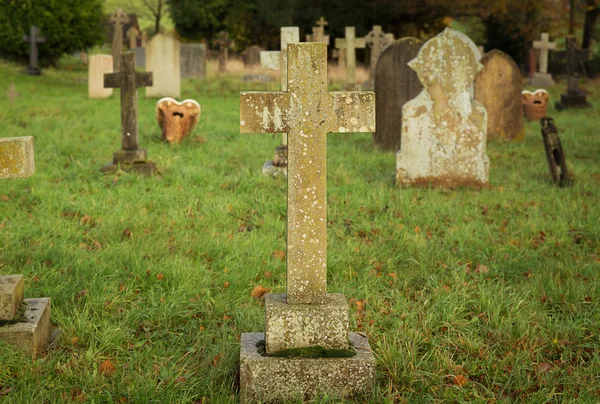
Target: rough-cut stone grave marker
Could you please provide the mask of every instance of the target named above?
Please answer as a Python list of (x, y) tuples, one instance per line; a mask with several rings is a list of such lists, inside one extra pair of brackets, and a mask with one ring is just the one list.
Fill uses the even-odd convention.
[(39, 28), (35, 26), (31, 26), (30, 31), (30, 35), (24, 35), (23, 40), (30, 43), (30, 51), (29, 64), (25, 72), (30, 75), (40, 75), (41, 71), (38, 64), (38, 51), (37, 44), (46, 42), (46, 38), (39, 35)]
[(381, 25), (375, 25), (369, 33), (365, 37), (366, 44), (370, 49), (369, 79), (363, 84), (363, 88), (374, 89), (374, 81), (376, 65), (382, 52), (390, 45), (394, 42), (394, 38), (392, 34), (385, 34)]
[(590, 108), (591, 104), (587, 101), (586, 96), (578, 87), (577, 69), (577, 65), (579, 62), (577, 53), (577, 40), (574, 35), (570, 35), (566, 38), (567, 54), (567, 63), (566, 67), (567, 71), (567, 94), (561, 94), (561, 100), (555, 104), (557, 110), (562, 111), (560, 110), (571, 108)]
[(201, 112), (201, 105), (196, 101), (191, 99), (187, 99), (180, 102), (170, 97), (166, 97), (159, 100), (156, 107), (156, 118), (162, 132), (162, 139), (172, 143), (180, 143), (184, 137), (188, 136), (197, 124), (199, 120)]
[(242, 55), (243, 59), (244, 67), (251, 69), (257, 68), (260, 64), (260, 55), (261, 51), (265, 51), (261, 47), (257, 45), (253, 45), (244, 50)]
[(549, 93), (544, 89), (538, 89), (537, 91), (531, 92), (527, 90), (522, 91), (522, 103), (524, 111), (525, 118), (529, 121), (538, 121), (547, 115), (547, 108), (549, 101)]
[(213, 41), (214, 45), (219, 46), (220, 53), (218, 59), (218, 68), (220, 73), (224, 73), (228, 72), (227, 66), (228, 56), (228, 52), (231, 47), (232, 49), (234, 45), (234, 41), (229, 38), (229, 33), (225, 31), (221, 31), (217, 36), (217, 38)]
[(346, 72), (346, 83), (347, 89), (353, 90), (357, 90), (356, 73), (356, 49), (363, 49), (367, 46), (364, 38), (356, 38), (355, 27), (345, 27), (345, 38), (336, 38), (335, 45), (339, 52), (344, 52), (345, 54), (344, 60)]
[(417, 96), (423, 87), (415, 71), (408, 67), (408, 62), (417, 57), (419, 51), (423, 44), (421, 40), (414, 38), (403, 38), (391, 44), (379, 57), (375, 71), (376, 115), (376, 122), (377, 130), (373, 135), (374, 144), (381, 150), (397, 152), (400, 148), (401, 140), (402, 108), (405, 103)]
[(153, 79), (153, 72), (135, 72), (135, 54), (131, 52), (124, 52), (121, 56), (121, 72), (106, 74), (104, 78), (104, 86), (111, 88), (120, 88), (121, 110), (121, 131), (122, 149), (113, 153), (113, 161), (104, 166), (102, 172), (113, 172), (119, 167), (125, 171), (135, 172), (151, 176), (156, 170), (156, 164), (147, 160), (147, 151), (139, 148), (138, 141), (137, 87), (151, 87)]
[(396, 183), (401, 186), (414, 185), (429, 185), (448, 188), (463, 186), (483, 187), (488, 184), (489, 159), (486, 153), (487, 114), (485, 108), (470, 96), (469, 91), (476, 76), (482, 67), (468, 42), (454, 30), (448, 28), (424, 44), (417, 57), (409, 64), (417, 73), (424, 88), (418, 96), (404, 105), (402, 112), (402, 126), (401, 147), (397, 155)]
[[(246, 92), (240, 94), (240, 128), (243, 133), (288, 133), (287, 270), (287, 295), (266, 295), (266, 333), (242, 333), (241, 350), (241, 402), (262, 400), (266, 402), (288, 400), (299, 395), (310, 398), (322, 393), (344, 396), (370, 391), (374, 378), (374, 358), (364, 334), (348, 333), (348, 305), (342, 294), (327, 294), (326, 281), (327, 226), (326, 213), (326, 142), (328, 132), (369, 132), (375, 129), (374, 94), (366, 92), (327, 92), (327, 45), (320, 43), (288, 44), (288, 91), (275, 93)], [(349, 338), (357, 355), (343, 358), (279, 358), (271, 355), (287, 350), (314, 347), (341, 350), (350, 350)], [(265, 355), (260, 354), (257, 344), (264, 339)]]
[(539, 50), (539, 71), (535, 73), (531, 81), (531, 85), (543, 88), (553, 86), (555, 83), (548, 71), (548, 54), (550, 49), (556, 49), (556, 43), (549, 41), (549, 33), (541, 33), (541, 41), (533, 41), (533, 48)]
[(488, 139), (499, 139), (520, 141), (524, 139), (524, 120), (522, 100), (522, 76), (519, 68), (510, 56), (499, 50), (491, 50), (480, 60), (484, 67), (475, 80), (475, 100), (483, 105), (488, 113), (487, 135)]
[[(294, 43), (299, 43), (299, 27), (282, 27), (280, 32), (280, 41), (281, 51), (264, 51), (260, 53), (261, 61), (261, 67), (266, 70), (275, 70), (281, 72), (281, 91), (286, 92), (288, 81), (288, 45)], [(263, 174), (267, 175), (276, 176), (280, 174), (287, 175), (287, 160), (288, 156), (287, 141), (287, 133), (282, 133), (282, 143), (276, 147), (273, 161), (269, 161), (265, 163), (262, 170)]]
[(205, 44), (195, 43), (182, 43), (180, 46), (180, 52), (181, 78), (198, 78), (202, 79), (206, 77), (206, 66), (207, 52)]
[(570, 186), (571, 182), (570, 176), (568, 171), (565, 157), (557, 130), (555, 126), (553, 118), (549, 117), (543, 117), (540, 121), (545, 150), (551, 176), (554, 183), (560, 187)]
[[(51, 314), (51, 303), (50, 298), (31, 299), (24, 299), (24, 288), (23, 275), (0, 276), (0, 340), (35, 356), (44, 349), (50, 336), (51, 324), (50, 320)], [(0, 138), (0, 178), (21, 178), (28, 177), (34, 174), (34, 161), (33, 138), (29, 137), (7, 138)], [(24, 306), (24, 312), (19, 311)]]
[(136, 48), (137, 48), (137, 37), (138, 39), (140, 33), (138, 29), (137, 28), (132, 26), (133, 27), (130, 27), (126, 34), (129, 42), (129, 49), (132, 50)]
[(20, 93), (16, 92), (16, 87), (14, 83), (13, 83), (9, 85), (9, 89), (7, 93), (6, 94), (7, 98), (8, 98), (11, 105), (14, 104), (15, 99), (20, 97), (21, 95)]
[(179, 41), (172, 37), (164, 34), (160, 33), (152, 37), (146, 49), (146, 69), (153, 72), (153, 77), (152, 84), (146, 91), (146, 97), (171, 97), (175, 98), (180, 97), (181, 89), (180, 45)]
[(112, 43), (113, 68), (113, 72), (119, 72), (120, 68), (121, 54), (123, 46), (123, 25), (130, 22), (129, 16), (121, 9), (117, 9), (110, 17), (110, 22), (114, 25), (114, 29)]
[(113, 73), (114, 64), (112, 55), (91, 55), (90, 60), (88, 74), (88, 98), (107, 98), (111, 96), (113, 92), (113, 88), (104, 88), (104, 74)]

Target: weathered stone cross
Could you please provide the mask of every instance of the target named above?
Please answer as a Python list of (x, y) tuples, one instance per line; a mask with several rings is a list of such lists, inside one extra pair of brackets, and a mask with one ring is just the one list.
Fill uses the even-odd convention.
[(326, 254), (327, 250), (326, 191), (326, 156), (327, 132), (371, 132), (375, 131), (374, 94), (370, 92), (327, 92), (327, 45), (319, 43), (288, 44), (288, 91), (272, 93), (264, 92), (245, 92), (240, 94), (240, 127), (242, 133), (288, 133), (288, 180), (287, 259), (287, 302), (291, 304), (313, 303), (317, 305), (326, 301)]
[(345, 52), (346, 78), (347, 84), (352, 87), (352, 86), (356, 85), (356, 49), (361, 49), (366, 47), (366, 43), (365, 38), (356, 38), (355, 27), (345, 27), (345, 38), (336, 38), (335, 45), (339, 52)]
[(329, 23), (322, 17), (315, 23), (318, 25), (312, 28), (313, 34), (306, 36), (308, 42), (321, 42), (329, 44), (330, 40), (329, 35), (325, 35), (325, 27)]
[(20, 97), (20, 93), (16, 92), (16, 88), (14, 83), (13, 83), (9, 85), (9, 90), (6, 94), (7, 98), (8, 97), (11, 104), (11, 106), (14, 102), (15, 98), (16, 98)]
[(234, 46), (234, 42), (229, 37), (229, 33), (225, 31), (221, 31), (218, 35), (217, 39), (213, 41), (215, 45), (219, 46), (220, 51), (219, 60), (218, 58), (219, 66), (219, 72), (227, 72), (228, 51), (229, 49)]
[(38, 53), (37, 44), (46, 42), (46, 37), (39, 36), (39, 28), (35, 26), (31, 26), (30, 31), (30, 35), (24, 35), (22, 40), (30, 42), (30, 52), (29, 65), (27, 69), (26, 68), (26, 73), (30, 75), (40, 75), (41, 72), (38, 65)]
[(0, 138), (0, 178), (21, 178), (28, 177), (34, 174), (34, 160), (33, 137), (32, 136), (22, 137)]
[(127, 32), (126, 34), (129, 41), (129, 49), (133, 49), (137, 47), (137, 39), (139, 35), (139, 30), (136, 28), (132, 26)]
[(123, 25), (130, 22), (129, 16), (121, 9), (117, 9), (114, 14), (110, 18), (110, 22), (114, 24), (114, 31), (112, 44), (113, 66), (113, 72), (119, 72), (120, 70), (121, 55), (123, 44)]
[(109, 73), (104, 75), (104, 88), (120, 88), (121, 98), (121, 120), (122, 142), (122, 149), (114, 153), (113, 165), (106, 170), (112, 170), (113, 166), (120, 165), (145, 163), (147, 158), (147, 152), (143, 149), (139, 149), (138, 144), (138, 135), (137, 88), (152, 86), (153, 72), (135, 72), (135, 52), (123, 52), (120, 57), (121, 61), (121, 71), (116, 73)]
[(382, 26), (378, 25), (374, 25), (372, 29), (365, 38), (367, 44), (371, 49), (370, 61), (369, 76), (369, 82), (373, 82), (376, 65), (381, 54), (394, 40), (393, 34), (385, 34), (382, 29)]
[(582, 62), (582, 58), (577, 51), (577, 38), (573, 35), (568, 35), (566, 39), (567, 55), (566, 67), (567, 79), (567, 94), (561, 94), (561, 100), (555, 104), (557, 110), (561, 110), (569, 108), (588, 108), (592, 106), (587, 100), (585, 94), (578, 89), (577, 64)]
[(549, 33), (541, 33), (541, 41), (533, 41), (533, 48), (538, 49), (539, 51), (539, 73), (547, 73), (548, 65), (548, 54), (550, 49), (556, 49), (556, 42), (549, 42)]

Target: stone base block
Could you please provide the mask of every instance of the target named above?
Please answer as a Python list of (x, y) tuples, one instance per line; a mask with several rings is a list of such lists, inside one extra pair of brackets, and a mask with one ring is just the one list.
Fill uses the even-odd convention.
[(561, 100), (555, 103), (555, 106), (558, 111), (571, 108), (588, 108), (593, 107), (587, 100), (585, 95), (580, 93), (571, 93), (567, 94), (561, 94)]
[(37, 299), (25, 299), (24, 303), (26, 306), (23, 322), (4, 324), (0, 323), (0, 340), (7, 343), (15, 346), (19, 349), (32, 354), (34, 356), (43, 351), (49, 338), (51, 329), (51, 304), (49, 298), (41, 298)]
[(0, 276), (0, 321), (12, 321), (22, 302), (23, 298), (24, 288), (23, 275), (10, 275), (8, 276)]
[(117, 164), (113, 163), (115, 162), (106, 164), (101, 170), (102, 172), (107, 173), (113, 173), (120, 169), (126, 172), (131, 172), (141, 174), (147, 176), (152, 176), (158, 171), (155, 163), (151, 161), (146, 161), (148, 162), (131, 164), (125, 163)]
[(287, 166), (283, 167), (274, 166), (273, 161), (269, 161), (264, 164), (262, 171), (263, 175), (275, 177), (281, 175), (287, 177)]
[(343, 294), (327, 294), (325, 304), (288, 304), (285, 294), (267, 294), (265, 298), (266, 320), (266, 353), (271, 354), (284, 350), (319, 346), (328, 349), (335, 349), (344, 350), (348, 349), (348, 335), (349, 307)]
[(551, 74), (545, 73), (535, 73), (533, 77), (530, 80), (530, 85), (541, 88), (546, 88), (551, 87), (555, 85), (555, 82), (552, 78)]
[(350, 358), (318, 358), (314, 359), (298, 358), (280, 358), (263, 356), (258, 352), (256, 344), (264, 338), (264, 333), (243, 333), (241, 339), (240, 378), (240, 403), (262, 403), (285, 402), (296, 398), (307, 399), (312, 399), (324, 393), (330, 396), (348, 397), (368, 393), (372, 390), (375, 378), (375, 359), (365, 335), (351, 332), (348, 336), (357, 351), (357, 355)]
[(113, 164), (128, 164), (145, 163), (147, 160), (147, 151), (144, 149), (139, 149), (135, 150), (119, 150), (113, 153)]
[(33, 137), (29, 136), (19, 137), (0, 138), (0, 178), (23, 178), (32, 176), (35, 171), (34, 156)]
[(41, 75), (41, 71), (39, 68), (35, 67), (36, 68), (28, 66), (25, 70), (24, 72), (29, 75), (37, 76)]

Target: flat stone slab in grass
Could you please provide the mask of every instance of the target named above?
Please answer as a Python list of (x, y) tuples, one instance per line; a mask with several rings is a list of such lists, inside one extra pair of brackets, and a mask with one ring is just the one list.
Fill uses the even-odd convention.
[(23, 275), (9, 275), (7, 276), (0, 276), (0, 321), (12, 321), (20, 306), (23, 299), (24, 286)]
[(266, 322), (266, 351), (270, 354), (289, 349), (319, 346), (328, 349), (335, 349), (344, 350), (348, 349), (348, 305), (343, 294), (326, 294), (326, 302), (318, 305), (310, 304), (287, 304), (286, 295), (282, 294), (269, 294), (265, 296)]
[(36, 299), (24, 299), (26, 307), (23, 322), (8, 324), (0, 326), (0, 340), (35, 356), (44, 350), (50, 336), (51, 322), (51, 305), (50, 298), (40, 298)]
[(296, 398), (305, 399), (312, 399), (323, 394), (330, 396), (348, 397), (363, 394), (368, 394), (372, 389), (375, 377), (375, 359), (366, 337), (358, 333), (349, 333), (349, 340), (358, 353), (354, 356), (347, 358), (288, 358), (261, 356), (256, 345), (266, 337), (263, 333), (243, 333), (241, 338), (240, 395), (241, 403), (266, 403), (279, 402)]

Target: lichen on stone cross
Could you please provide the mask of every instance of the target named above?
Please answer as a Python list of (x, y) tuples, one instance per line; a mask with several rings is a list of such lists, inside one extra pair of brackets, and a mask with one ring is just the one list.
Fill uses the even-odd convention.
[(533, 48), (539, 50), (539, 73), (547, 73), (548, 63), (548, 56), (549, 50), (556, 49), (556, 43), (549, 41), (549, 33), (541, 33), (541, 41), (533, 41)]
[(34, 174), (34, 158), (33, 137), (32, 136), (22, 137), (0, 138), (0, 178), (21, 178), (28, 177)]
[(242, 133), (288, 133), (288, 200), (287, 241), (287, 302), (293, 304), (316, 304), (325, 302), (326, 292), (326, 254), (327, 250), (326, 189), (326, 134), (330, 132), (373, 132), (375, 128), (375, 98), (373, 92), (327, 92), (327, 46), (322, 43), (300, 43), (288, 45), (288, 92), (242, 92), (240, 96), (240, 128)]

